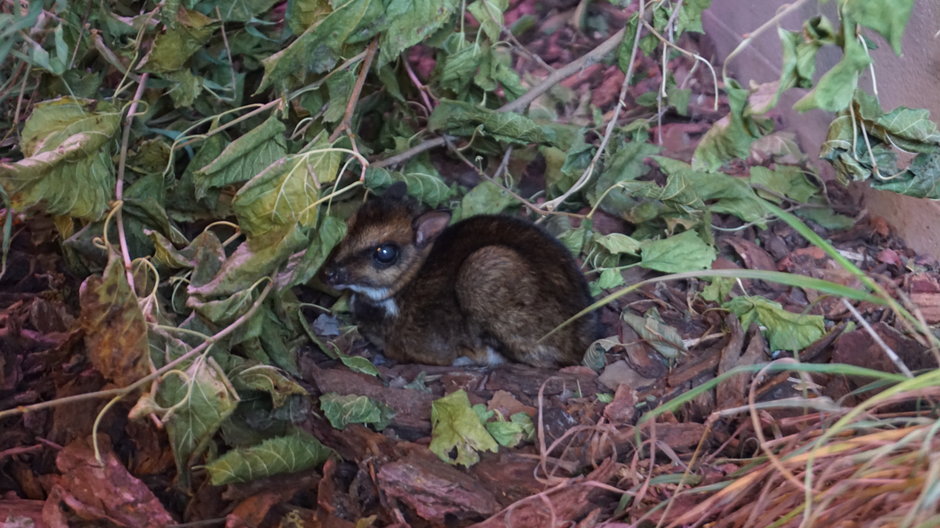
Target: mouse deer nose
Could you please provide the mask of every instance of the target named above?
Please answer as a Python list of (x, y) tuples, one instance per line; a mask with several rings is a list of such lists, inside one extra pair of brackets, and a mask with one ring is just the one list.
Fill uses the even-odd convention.
[(331, 266), (325, 270), (324, 275), (325, 280), (328, 284), (333, 285), (339, 284), (345, 281), (346, 275), (345, 271), (340, 268)]

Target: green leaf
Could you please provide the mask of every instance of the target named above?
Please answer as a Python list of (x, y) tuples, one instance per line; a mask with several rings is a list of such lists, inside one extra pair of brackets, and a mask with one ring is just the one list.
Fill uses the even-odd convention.
[(594, 241), (599, 244), (612, 254), (618, 255), (623, 254), (634, 256), (639, 255), (641, 243), (629, 236), (619, 233), (613, 233), (606, 235), (595, 234), (594, 235)]
[(499, 445), (510, 448), (516, 446), (522, 442), (534, 438), (535, 432), (535, 427), (530, 416), (521, 412), (512, 415), (508, 421), (500, 416), (495, 420), (485, 422), (486, 430), (489, 432)]
[(486, 451), (497, 452), (498, 444), (488, 432), (471, 406), (466, 392), (461, 389), (432, 402), (431, 420), (432, 424), (432, 439), (429, 449), (442, 460), (450, 464), (458, 464), (468, 467), (479, 461), (478, 451)]
[(177, 23), (155, 37), (152, 47), (140, 66), (144, 72), (165, 73), (181, 70), (192, 55), (203, 47), (215, 31), (216, 23), (210, 18), (197, 11), (181, 8), (177, 13)]
[(194, 279), (188, 290), (191, 295), (197, 295), (205, 299), (230, 296), (247, 289), (263, 278), (270, 275), (294, 253), (307, 244), (307, 240), (300, 229), (295, 225), (266, 233), (262, 236), (252, 238), (239, 245), (223, 263), (217, 274), (205, 283), (198, 282)]
[(707, 301), (719, 303), (728, 298), (736, 284), (734, 279), (722, 277), (713, 277), (708, 285), (704, 288), (700, 294), (701, 298)]
[(708, 268), (717, 256), (714, 248), (707, 244), (693, 231), (686, 231), (678, 235), (663, 240), (649, 241), (643, 244), (640, 265), (646, 268), (667, 273), (673, 273)]
[(248, 22), (268, 12), (278, 0), (240, 0), (235, 2), (221, 2), (219, 5), (219, 13), (223, 22)]
[(711, 4), (713, 0), (687, 0), (681, 6), (678, 16), (678, 31), (680, 34), (688, 31), (700, 33), (704, 31), (702, 25), (701, 15)]
[(322, 118), (325, 123), (334, 123), (339, 122), (345, 112), (347, 104), (352, 93), (356, 78), (352, 71), (344, 69), (329, 77), (326, 82), (328, 94), (328, 104)]
[(917, 155), (904, 172), (888, 180), (884, 181), (877, 179), (870, 180), (873, 189), (890, 191), (919, 198), (940, 199), (940, 153), (922, 154)]
[(279, 159), (250, 180), (236, 194), (233, 205), (240, 226), (250, 236), (255, 236), (296, 223), (305, 228), (313, 227), (317, 222), (319, 191), (321, 185), (334, 181), (338, 172), (341, 160), (340, 153), (329, 150), (325, 132), (315, 143), (314, 149), (308, 152)]
[(309, 245), (301, 259), (293, 270), (289, 286), (292, 286), (305, 283), (315, 276), (334, 248), (345, 236), (347, 226), (346, 222), (334, 216), (326, 216), (322, 220), (314, 242)]
[(864, 127), (864, 132), (894, 146), (903, 150), (917, 152), (934, 152), (940, 145), (940, 134), (935, 123), (931, 120), (929, 111), (925, 109), (912, 109), (905, 107), (898, 107), (887, 113), (882, 110), (878, 101), (875, 97), (859, 90), (855, 95), (855, 103), (857, 111), (857, 115), (861, 117), (860, 127)]
[(763, 203), (750, 187), (745, 180), (719, 172), (706, 172), (693, 170), (687, 163), (655, 155), (654, 159), (669, 176), (666, 187), (658, 198), (668, 203), (673, 202), (674, 206), (681, 206), (681, 210), (696, 209), (707, 209), (713, 212), (733, 214), (745, 221), (763, 225), (766, 213)]
[(811, 87), (816, 66), (816, 56), (821, 45), (816, 41), (805, 42), (803, 32), (788, 31), (778, 27), (778, 35), (780, 39), (782, 48), (782, 65), (777, 96), (784, 91), (794, 87), (807, 88)]
[(328, 393), (320, 396), (320, 402), (321, 410), (334, 428), (343, 429), (350, 424), (372, 424), (376, 430), (381, 430), (387, 427), (395, 413), (393, 409), (382, 403), (374, 401), (368, 397), (354, 394), (340, 395), (336, 393)]
[(620, 270), (611, 268), (607, 268), (602, 271), (598, 279), (595, 283), (595, 287), (601, 290), (607, 290), (619, 287), (626, 283)]
[(454, 16), (461, 4), (460, 0), (390, 0), (385, 7), (385, 15), (389, 21), (388, 28), (382, 34), (377, 61), (378, 67), (395, 59), (402, 51), (426, 39), (437, 31)]
[(381, 0), (336, 0), (330, 13), (311, 26), (287, 47), (263, 60), (264, 75), (256, 93), (261, 93), (274, 83), (283, 88), (293, 76), (301, 79), (305, 72), (322, 72), (334, 67), (345, 45), (366, 41), (386, 29), (385, 6)]
[[(792, 166), (778, 166), (775, 171), (762, 166), (753, 166), (750, 171), (751, 182), (800, 203), (808, 203), (819, 194), (819, 188), (809, 181), (800, 167)], [(771, 196), (764, 197), (772, 200), (776, 197)]]
[(224, 327), (230, 324), (243, 314), (247, 312), (255, 300), (257, 291), (251, 288), (246, 288), (213, 300), (205, 300), (200, 296), (193, 295), (186, 301), (186, 306), (193, 309), (207, 321), (220, 327)]
[(841, 4), (843, 16), (879, 33), (888, 41), (896, 55), (901, 55), (902, 40), (906, 26), (913, 8), (914, 0), (847, 0)]
[(668, 359), (674, 359), (687, 353), (687, 347), (676, 329), (664, 323), (656, 312), (648, 313), (644, 318), (625, 310), (621, 314), (621, 319), (637, 332), (640, 338), (653, 347), (659, 354)]
[(486, 36), (492, 42), (497, 42), (501, 40), (502, 28), (504, 24), (503, 12), (508, 8), (508, 0), (477, 0), (468, 5), (467, 9), (480, 24), (480, 28)]
[(222, 187), (228, 185), (249, 180), (273, 163), (286, 155), (285, 126), (277, 117), (272, 115), (264, 122), (227, 145), (218, 157), (210, 163), (194, 172), (197, 198), (203, 198), (209, 189)]
[(332, 10), (329, 0), (292, 0), (287, 3), (287, 8), (284, 18), (291, 30), (296, 35), (302, 34), (306, 30), (326, 17)]
[(513, 197), (506, 191), (491, 181), (483, 181), (468, 192), (463, 198), (460, 205), (454, 212), (452, 221), (456, 221), (478, 215), (487, 214), (497, 214), (502, 212), (513, 203)]
[(447, 55), (444, 59), (440, 80), (441, 86), (460, 96), (466, 95), (475, 73), (483, 62), (486, 52), (479, 42), (466, 43), (461, 34), (453, 34), (452, 39), (458, 42), (460, 47)]
[(269, 365), (252, 365), (239, 369), (231, 375), (231, 380), (234, 387), (240, 391), (252, 390), (266, 393), (270, 395), (272, 404), (276, 409), (287, 403), (291, 395), (299, 395), (306, 396), (309, 392), (296, 382), (287, 377), (278, 369)]
[(580, 255), (586, 242), (592, 234), (592, 228), (590, 220), (584, 220), (578, 228), (574, 229), (568, 229), (559, 234), (558, 238), (567, 249), (574, 255)]
[(223, 421), (234, 412), (239, 399), (223, 372), (211, 358), (199, 357), (183, 371), (174, 371), (174, 375), (166, 376), (159, 385), (156, 397), (157, 402), (168, 411), (164, 416), (164, 420), (179, 475), (188, 475), (190, 466), (196, 463), (196, 459), (209, 447), (210, 440), (220, 427)]
[(824, 207), (810, 207), (798, 209), (794, 211), (797, 216), (813, 221), (826, 229), (835, 231), (847, 229), (855, 225), (856, 220), (852, 217), (835, 213), (829, 206)]
[(23, 128), (20, 145), (25, 158), (16, 162), (0, 161), (0, 183), (9, 196), (11, 207), (20, 210), (41, 204), (49, 214), (70, 216), (87, 220), (97, 220), (107, 211), (114, 189), (114, 167), (109, 146), (120, 125), (121, 114), (111, 103), (64, 97), (37, 103)]
[(412, 162), (407, 166), (406, 170), (394, 176), (395, 181), (405, 181), (409, 194), (433, 208), (437, 207), (449, 198), (454, 192), (442, 178), (436, 169), (431, 165), (418, 162)]
[[(850, 36), (844, 40), (844, 56), (836, 65), (820, 78), (814, 89), (794, 104), (795, 109), (802, 112), (816, 108), (836, 112), (846, 109), (851, 102), (856, 88), (860, 72), (869, 65), (870, 59), (864, 46), (855, 39)], [(849, 22), (844, 21), (843, 30), (848, 35), (854, 35), (854, 28)]]
[(456, 135), (471, 136), (480, 127), (483, 133), (498, 141), (520, 144), (553, 144), (555, 140), (554, 130), (543, 126), (520, 114), (509, 112), (500, 112), (484, 108), (471, 103), (443, 99), (435, 109), (428, 120), (428, 130), (434, 132), (444, 132)]
[(213, 485), (218, 486), (231, 483), (244, 482), (274, 475), (302, 471), (321, 465), (333, 452), (313, 436), (298, 429), (292, 434), (268, 439), (258, 445), (247, 448), (241, 448), (230, 451), (209, 463), (205, 467), (209, 473)]
[(693, 154), (692, 167), (697, 170), (715, 171), (725, 163), (733, 159), (742, 159), (748, 156), (752, 142), (763, 135), (770, 126), (767, 122), (758, 120), (754, 117), (752, 108), (748, 104), (749, 90), (740, 87), (734, 80), (729, 80), (726, 88), (730, 110), (728, 115), (715, 122), (702, 138)]
[(660, 148), (645, 141), (631, 141), (620, 144), (611, 157), (604, 170), (598, 178), (593, 191), (589, 196), (591, 203), (596, 204), (599, 200), (601, 209), (611, 214), (619, 215), (633, 207), (637, 199), (618, 185), (624, 182), (635, 181), (649, 172), (650, 168), (643, 160), (658, 153)]
[(722, 305), (740, 317), (742, 328), (748, 328), (752, 323), (757, 322), (766, 329), (766, 333), (771, 349), (797, 351), (802, 350), (826, 334), (823, 316), (797, 314), (784, 310), (780, 304), (760, 297), (754, 297), (740, 296)]

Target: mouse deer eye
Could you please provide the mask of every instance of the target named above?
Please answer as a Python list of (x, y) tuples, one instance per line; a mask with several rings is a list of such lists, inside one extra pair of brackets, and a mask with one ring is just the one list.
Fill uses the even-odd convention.
[(393, 244), (384, 244), (376, 247), (373, 252), (372, 257), (374, 262), (380, 266), (385, 267), (392, 265), (398, 260), (399, 254), (399, 247)]

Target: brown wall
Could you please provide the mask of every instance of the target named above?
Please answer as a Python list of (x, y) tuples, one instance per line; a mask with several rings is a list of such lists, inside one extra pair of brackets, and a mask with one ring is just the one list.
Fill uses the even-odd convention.
[[(897, 106), (929, 109), (934, 121), (940, 121), (940, 35), (940, 3), (933, 0), (917, 0), (905, 34), (902, 57), (897, 57), (881, 39), (868, 33), (881, 47), (873, 52), (878, 93), (883, 108), (889, 110)], [(863, 190), (869, 212), (886, 218), (913, 249), (940, 259), (940, 203), (871, 190), (864, 186)], [(752, 32), (773, 16), (781, 7), (793, 2), (777, 0), (714, 0), (712, 6), (703, 16), (706, 31), (714, 42), (719, 57), (725, 57), (741, 40), (741, 35)], [(780, 48), (776, 28), (771, 27), (756, 38), (749, 48), (735, 58), (729, 65), (730, 72), (745, 84), (750, 80), (765, 82), (776, 80), (780, 72)], [(816, 155), (831, 118), (827, 112), (817, 111), (801, 114), (788, 109), (802, 95), (802, 91), (791, 89), (792, 94), (782, 101), (780, 107), (784, 128), (797, 133), (804, 151), (812, 157)], [(821, 6), (816, 1), (809, 1), (799, 10), (782, 19), (779, 25), (790, 30), (799, 30), (803, 20), (822, 12), (833, 19), (834, 1)], [(819, 72), (824, 72), (840, 58), (837, 51), (820, 55)], [(872, 85), (870, 74), (862, 79), (862, 86), (871, 91)], [(820, 169), (824, 172), (829, 169), (821, 164)]]

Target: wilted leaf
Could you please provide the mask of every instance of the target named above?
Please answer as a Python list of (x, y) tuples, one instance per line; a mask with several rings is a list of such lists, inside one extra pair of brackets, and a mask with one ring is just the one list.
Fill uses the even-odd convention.
[(333, 249), (345, 236), (347, 225), (343, 220), (333, 216), (326, 216), (322, 220), (314, 242), (309, 245), (301, 259), (293, 270), (289, 286), (305, 283), (311, 279), (317, 273), (328, 257)]
[(329, 0), (296, 0), (288, 3), (284, 18), (291, 30), (296, 35), (302, 34), (306, 30), (326, 17), (332, 11)]
[(792, 313), (782, 308), (780, 304), (763, 298), (751, 296), (739, 296), (722, 305), (738, 316), (741, 322), (742, 328), (748, 328), (752, 323), (757, 322), (766, 329), (766, 333), (771, 349), (797, 351), (802, 350), (820, 338), (825, 334), (825, 327), (823, 317), (814, 315)]
[(641, 247), (641, 243), (629, 236), (619, 233), (611, 233), (607, 235), (602, 235), (594, 233), (594, 241), (602, 246), (609, 252), (616, 255), (625, 254), (633, 256), (638, 256)]
[(389, 21), (388, 27), (383, 33), (379, 48), (377, 63), (380, 66), (393, 60), (403, 51), (409, 47), (422, 41), (442, 27), (457, 11), (461, 4), (459, 0), (389, 0), (385, 8), (385, 16)]
[(65, 97), (38, 103), (24, 126), (21, 137), (21, 148), (25, 158), (16, 162), (0, 161), (0, 182), (10, 198), (12, 207), (21, 210), (41, 203), (49, 214), (70, 216), (90, 220), (99, 219), (106, 211), (114, 189), (114, 165), (108, 145), (120, 126), (121, 113), (111, 104), (105, 102)]
[(157, 401), (163, 408), (172, 409), (164, 418), (179, 475), (188, 475), (190, 467), (206, 449), (210, 440), (227, 417), (234, 411), (239, 399), (225, 375), (213, 360), (199, 357), (182, 372), (177, 372), (163, 379), (157, 393)]
[(734, 279), (723, 277), (713, 277), (708, 285), (704, 287), (700, 295), (704, 300), (712, 302), (722, 302), (727, 299), (736, 284)]
[(429, 131), (444, 132), (457, 135), (470, 136), (481, 126), (483, 133), (499, 141), (520, 144), (554, 144), (555, 136), (553, 129), (540, 125), (523, 115), (509, 112), (500, 112), (462, 101), (442, 100), (429, 117), (428, 126)]
[[(819, 188), (808, 180), (800, 167), (790, 166), (778, 166), (775, 171), (758, 165), (750, 170), (751, 182), (790, 199), (800, 203), (809, 203), (819, 192)], [(772, 194), (767, 199), (777, 199)]]
[(514, 447), (524, 441), (533, 439), (535, 432), (535, 427), (530, 416), (524, 413), (520, 412), (512, 415), (508, 421), (500, 416), (496, 420), (492, 420), (485, 422), (486, 430), (489, 432), (499, 445), (506, 447)]
[(888, 41), (897, 55), (901, 55), (901, 46), (905, 28), (913, 8), (914, 0), (846, 0), (841, 8), (843, 16), (862, 25), (877, 31)]
[(386, 6), (379, 0), (338, 0), (332, 3), (332, 11), (309, 28), (287, 47), (263, 60), (264, 75), (257, 91), (259, 93), (274, 83), (282, 85), (292, 76), (301, 75), (307, 72), (322, 72), (332, 67), (336, 62), (342, 49), (348, 44), (365, 41), (384, 30), (388, 20), (384, 18)]
[[(748, 102), (749, 91), (739, 86), (733, 81), (726, 87), (730, 109), (729, 114), (713, 124), (697, 146), (693, 156), (692, 167), (697, 170), (715, 171), (726, 162), (734, 159), (747, 157), (752, 142), (761, 136), (770, 128), (768, 124), (757, 119), (751, 112)], [(762, 107), (761, 111), (770, 110)]]
[(142, 62), (141, 67), (144, 71), (159, 73), (165, 73), (180, 70), (194, 53), (203, 47), (215, 31), (215, 24), (212, 19), (197, 11), (183, 8), (178, 9), (176, 22), (163, 33), (157, 35), (154, 40), (152, 48)]
[(272, 164), (286, 155), (285, 126), (276, 116), (271, 116), (264, 122), (227, 145), (218, 157), (194, 173), (197, 198), (203, 198), (210, 189), (250, 180)]
[(478, 215), (487, 214), (497, 214), (501, 212), (512, 204), (513, 199), (509, 193), (495, 184), (489, 181), (483, 181), (468, 192), (461, 201), (460, 207), (454, 211), (453, 219), (456, 221)]
[(450, 464), (458, 464), (468, 467), (479, 461), (478, 451), (498, 451), (498, 445), (482, 424), (478, 416), (471, 407), (467, 394), (464, 390), (458, 390), (433, 402), (431, 418), (432, 424), (432, 439), (429, 449), (442, 460)]
[[(281, 227), (297, 223), (304, 227), (311, 227), (316, 224), (318, 210), (315, 204), (319, 197), (320, 185), (334, 181), (339, 167), (340, 157), (338, 153), (325, 151), (321, 148), (308, 153), (289, 156), (276, 161), (246, 183), (236, 195), (233, 206), (241, 227), (251, 236), (256, 236)], [(318, 145), (326, 148), (324, 135), (324, 143)]]
[(678, 235), (666, 239), (646, 242), (642, 246), (640, 266), (667, 273), (673, 273), (708, 268), (717, 256), (714, 248), (707, 244), (693, 231), (686, 231)]
[(869, 65), (870, 61), (869, 55), (864, 47), (857, 39), (851, 37), (844, 40), (844, 56), (836, 65), (820, 78), (816, 84), (815, 88), (794, 104), (794, 108), (799, 111), (805, 111), (817, 108), (833, 112), (838, 112), (846, 109), (851, 102), (856, 89), (860, 72)]
[(258, 445), (247, 448), (241, 448), (230, 451), (206, 465), (212, 484), (218, 486), (230, 483), (248, 481), (277, 474), (301, 471), (319, 466), (331, 455), (332, 451), (311, 435), (303, 431), (298, 430), (289, 435), (268, 439)]
[(872, 187), (881, 190), (885, 190), (920, 198), (940, 199), (940, 153), (924, 154), (917, 155), (911, 163), (906, 171), (887, 181), (871, 180)]
[(353, 394), (340, 395), (336, 393), (328, 393), (320, 396), (320, 402), (321, 410), (334, 428), (343, 429), (350, 424), (371, 424), (377, 430), (381, 430), (387, 427), (395, 413), (391, 408), (381, 402), (377, 402), (365, 396)]
[(645, 317), (638, 316), (625, 309), (621, 314), (621, 319), (636, 331), (638, 335), (664, 357), (668, 359), (673, 359), (687, 353), (687, 348), (676, 329), (666, 324), (655, 314), (648, 313)]
[(250, 239), (239, 245), (225, 261), (215, 276), (208, 282), (198, 283), (194, 280), (189, 289), (190, 295), (199, 295), (205, 299), (231, 295), (249, 288), (262, 278), (268, 276), (287, 260), (290, 255), (304, 246), (308, 242), (298, 226), (293, 225)]
[(231, 376), (232, 383), (238, 390), (254, 390), (264, 392), (270, 395), (272, 404), (275, 408), (283, 406), (291, 395), (308, 395), (307, 390), (286, 376), (276, 368), (268, 365), (255, 365), (240, 369)]
[(89, 360), (102, 375), (120, 386), (127, 386), (149, 374), (151, 370), (146, 322), (138, 304), (138, 300), (128, 285), (123, 264), (119, 256), (112, 254), (102, 276), (90, 276), (83, 283), (80, 290), (81, 318)]
[[(811, 207), (801, 208), (794, 211), (796, 215), (814, 222), (826, 229), (837, 231), (847, 229), (855, 225), (856, 221), (853, 217), (839, 214), (834, 212), (832, 208), (827, 206)], [(937, 194), (937, 198), (940, 198), (940, 194)]]

